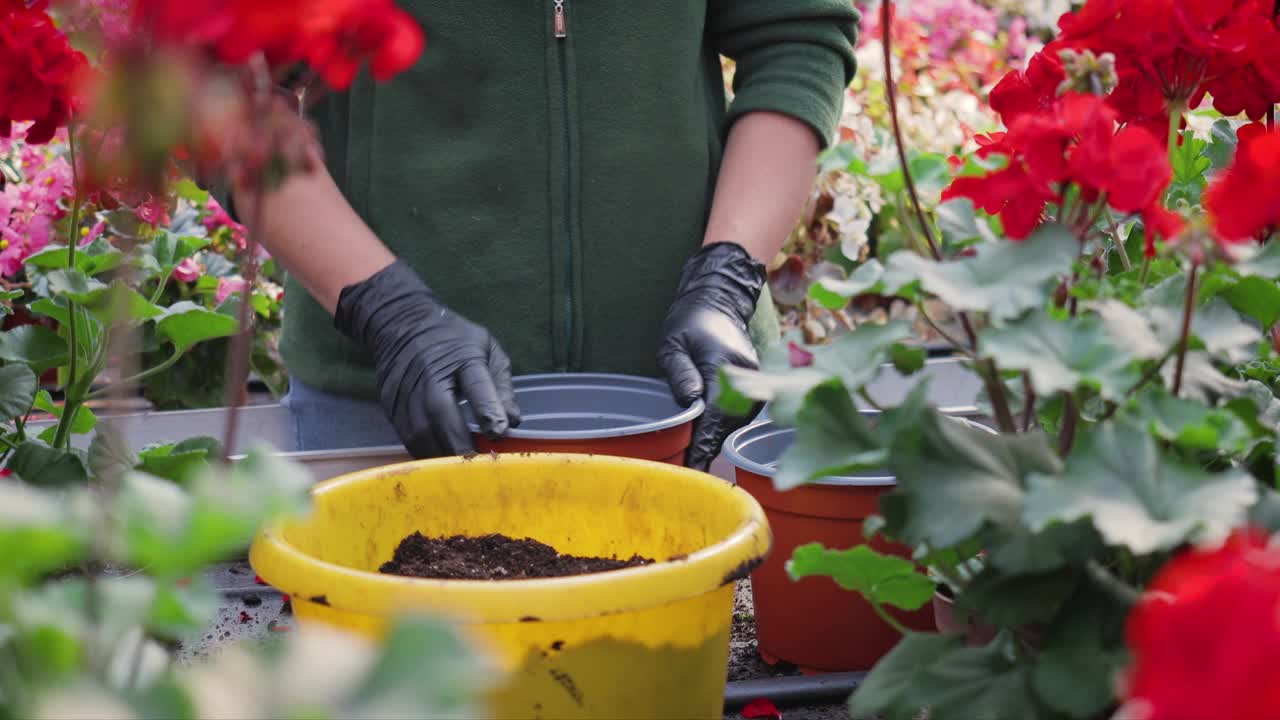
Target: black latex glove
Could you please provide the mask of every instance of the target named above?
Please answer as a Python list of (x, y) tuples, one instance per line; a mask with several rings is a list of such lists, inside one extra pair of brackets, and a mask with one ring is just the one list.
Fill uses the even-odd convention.
[(486, 329), (471, 322), (446, 307), (404, 261), (398, 261), (364, 281), (342, 289), (335, 315), (335, 325), (347, 336), (365, 346), (375, 360), (377, 385), (382, 406), (408, 451), (416, 458), (472, 454), (475, 449), (458, 403), (467, 399), (483, 432), (497, 438), (520, 423), (520, 412), (515, 400), (508, 357)]
[(718, 454), (727, 436), (750, 421), (750, 417), (728, 417), (715, 404), (718, 369), (726, 364), (755, 370), (759, 360), (747, 330), (766, 278), (765, 266), (750, 257), (744, 248), (734, 243), (717, 243), (704, 247), (686, 263), (674, 301), (663, 324), (657, 363), (666, 374), (675, 398), (686, 407), (699, 398), (707, 402), (707, 410), (696, 424), (686, 460), (689, 467), (705, 471)]

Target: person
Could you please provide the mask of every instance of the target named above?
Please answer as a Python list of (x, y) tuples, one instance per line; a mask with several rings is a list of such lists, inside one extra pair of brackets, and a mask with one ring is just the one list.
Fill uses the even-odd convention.
[[(713, 406), (717, 368), (727, 363), (753, 367), (761, 344), (778, 336), (763, 265), (777, 255), (802, 209), (816, 173), (816, 158), (834, 131), (855, 66), (853, 50), (859, 16), (849, 0), (400, 0), (427, 30), (428, 47), (415, 68), (384, 85), (360, 77), (349, 91), (323, 99), (311, 112), (325, 160), (315, 171), (295, 174), (264, 197), (263, 243), (288, 272), (281, 351), (293, 382), (288, 398), (300, 450), (402, 443), (416, 457), (469, 453), (473, 448), (457, 402), (469, 400), (484, 432), (498, 437), (520, 422), (512, 374), (586, 371), (665, 376), (682, 405), (706, 398), (710, 408), (696, 424), (688, 462), (704, 470), (743, 419), (726, 417)], [(728, 103), (719, 56), (736, 61), (733, 100)]]

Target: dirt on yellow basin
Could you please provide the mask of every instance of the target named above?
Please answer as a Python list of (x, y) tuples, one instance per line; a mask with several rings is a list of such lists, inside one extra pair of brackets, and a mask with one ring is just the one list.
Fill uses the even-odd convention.
[[(710, 475), (660, 463), (587, 455), (504, 455), (411, 462), (339, 477), (316, 487), (313, 515), (265, 531), (252, 546), (251, 563), (264, 581), (293, 596), (295, 613), (302, 622), (318, 621), (378, 636), (397, 613), (425, 611), (456, 619), (489, 647), (507, 674), (489, 703), (496, 716), (527, 718), (719, 718), (722, 713), (734, 581), (745, 576), (770, 549), (771, 536), (761, 508), (749, 495)], [(628, 558), (636, 554), (661, 561), (652, 565), (593, 575), (539, 580), (495, 581), (437, 581), (381, 575), (377, 571), (404, 537), (416, 531), (430, 537), (500, 533), (517, 538), (530, 537), (573, 555)]]

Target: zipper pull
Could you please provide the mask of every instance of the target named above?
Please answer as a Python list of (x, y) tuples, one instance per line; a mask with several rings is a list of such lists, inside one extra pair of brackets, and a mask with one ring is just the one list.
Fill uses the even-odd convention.
[(554, 37), (561, 39), (567, 37), (567, 28), (566, 13), (564, 5), (564, 0), (555, 0), (554, 13)]

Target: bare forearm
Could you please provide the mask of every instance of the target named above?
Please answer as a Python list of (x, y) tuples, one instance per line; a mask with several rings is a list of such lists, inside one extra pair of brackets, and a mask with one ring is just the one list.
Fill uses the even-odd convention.
[(740, 243), (758, 261), (769, 263), (785, 243), (802, 210), (815, 178), (819, 143), (809, 126), (791, 117), (775, 113), (755, 112), (744, 116), (735, 123), (728, 139), (704, 244), (725, 241)]
[[(354, 211), (321, 163), (316, 163), (316, 170), (294, 173), (282, 186), (266, 194), (264, 223), (259, 240), (273, 256), (331, 314), (335, 311), (340, 293), (344, 287), (366, 279), (394, 262), (394, 256)], [(235, 199), (243, 220), (251, 218), (253, 198), (247, 191), (237, 191)]]

